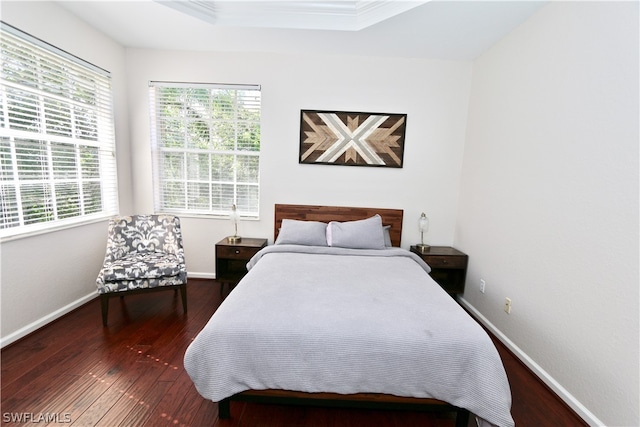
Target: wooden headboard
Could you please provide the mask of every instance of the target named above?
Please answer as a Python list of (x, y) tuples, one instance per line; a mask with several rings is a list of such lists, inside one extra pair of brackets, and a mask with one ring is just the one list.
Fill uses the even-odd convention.
[(366, 208), (354, 207), (340, 207), (324, 206), (275, 204), (275, 210), (274, 233), (274, 242), (277, 237), (283, 219), (287, 219), (324, 222), (337, 221), (341, 222), (365, 219), (377, 214), (381, 216), (383, 225), (389, 225), (391, 241), (394, 247), (400, 247), (402, 230), (403, 214), (403, 210), (393, 209)]

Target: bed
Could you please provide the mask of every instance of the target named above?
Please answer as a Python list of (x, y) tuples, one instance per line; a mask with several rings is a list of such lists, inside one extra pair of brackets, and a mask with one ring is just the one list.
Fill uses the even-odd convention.
[(248, 273), (221, 305), (185, 352), (184, 365), (201, 396), (219, 403), (219, 418), (230, 418), (230, 401), (241, 400), (276, 403), (361, 407), (366, 406), (456, 411), (456, 427), (467, 426), (470, 413), (475, 414), (481, 424), (509, 427), (515, 425), (510, 413), (511, 399), (509, 385), (498, 353), (487, 334), (428, 274), (430, 268), (418, 256), (400, 247), (403, 210), (295, 205), (275, 205), (274, 244), (262, 249), (248, 264)]

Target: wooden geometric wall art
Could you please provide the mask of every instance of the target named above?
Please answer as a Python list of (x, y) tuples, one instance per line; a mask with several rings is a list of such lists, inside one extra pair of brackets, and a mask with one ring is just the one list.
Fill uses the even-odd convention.
[(368, 166), (402, 168), (406, 122), (406, 114), (367, 113), (314, 110), (301, 110), (300, 139), (300, 152), (299, 163), (358, 166)]

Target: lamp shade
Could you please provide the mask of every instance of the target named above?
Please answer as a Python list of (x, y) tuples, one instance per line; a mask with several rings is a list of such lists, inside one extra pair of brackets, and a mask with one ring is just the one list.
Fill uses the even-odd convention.
[(240, 218), (240, 216), (237, 210), (237, 206), (233, 203), (231, 210), (231, 212), (229, 216), (230, 221), (234, 224), (234, 236), (230, 236), (226, 239), (231, 243), (238, 243), (242, 240), (240, 236), (238, 236), (238, 225)]
[(419, 220), (419, 229), (421, 233), (427, 232), (429, 227), (429, 220), (425, 213), (423, 212), (420, 217)]
[(430, 247), (429, 245), (425, 244), (424, 239), (424, 234), (428, 231), (429, 225), (429, 220), (424, 211), (420, 216), (418, 226), (419, 224), (419, 228), (421, 240), (420, 244), (416, 245), (418, 250), (422, 253), (425, 253), (429, 251)]
[(233, 203), (229, 217), (230, 221), (235, 224), (234, 225), (238, 223), (240, 218), (239, 214), (237, 210), (237, 206), (234, 204)]

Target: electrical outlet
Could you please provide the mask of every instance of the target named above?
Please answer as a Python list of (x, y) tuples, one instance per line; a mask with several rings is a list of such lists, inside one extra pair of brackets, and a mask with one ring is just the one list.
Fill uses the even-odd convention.
[(510, 314), (511, 310), (511, 306), (512, 302), (510, 298), (507, 297), (506, 299), (505, 297), (504, 310), (507, 314)]
[(481, 293), (485, 293), (485, 289), (486, 283), (484, 279), (480, 279), (480, 291)]

